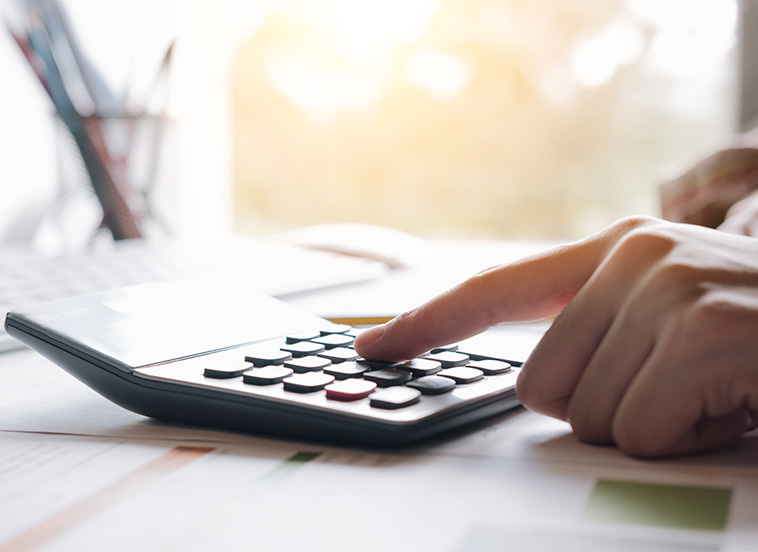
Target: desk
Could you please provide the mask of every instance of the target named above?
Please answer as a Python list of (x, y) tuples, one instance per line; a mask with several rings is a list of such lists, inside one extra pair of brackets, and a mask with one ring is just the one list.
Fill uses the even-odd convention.
[[(613, 448), (579, 444), (566, 424), (519, 409), (454, 435), (407, 450), (383, 450), (329, 446), (157, 423), (115, 406), (33, 352), (23, 350), (0, 356), (0, 550), (453, 550), (755, 550), (758, 544), (758, 433), (750, 434), (728, 449), (702, 456), (651, 462), (627, 458)], [(622, 494), (626, 483), (646, 491), (650, 509), (671, 499), (674, 506), (651, 517), (623, 509), (635, 500)], [(691, 525), (705, 515), (702, 527)]]

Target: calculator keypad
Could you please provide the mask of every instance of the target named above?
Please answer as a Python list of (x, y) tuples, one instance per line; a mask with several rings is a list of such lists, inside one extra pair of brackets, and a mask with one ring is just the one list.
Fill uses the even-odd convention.
[(463, 366), (457, 366), (455, 367), (442, 370), (437, 374), (441, 377), (446, 377), (454, 380), (456, 384), (469, 384), (477, 381), (483, 378), (483, 372), (477, 369)]
[(344, 363), (333, 364), (324, 368), (324, 372), (334, 376), (337, 380), (342, 380), (350, 378), (361, 378), (366, 371), (370, 369), (364, 363), (350, 362), (342, 362)]
[(350, 401), (362, 399), (367, 397), (374, 392), (377, 386), (376, 383), (364, 380), (356, 379), (348, 379), (335, 382), (326, 387), (326, 398), (331, 400)]
[(348, 347), (353, 344), (354, 337), (342, 334), (328, 334), (311, 340), (315, 343), (323, 345), (328, 349), (332, 349), (336, 347)]
[(251, 363), (255, 366), (260, 367), (272, 365), (282, 364), (293, 357), (292, 353), (270, 347), (266, 348), (261, 347), (256, 349), (245, 355), (244, 360)]
[(408, 383), (407, 386), (416, 389), (426, 395), (436, 395), (448, 392), (455, 388), (456, 384), (456, 381), (450, 378), (442, 376), (431, 375), (429, 376), (424, 376)]
[(336, 364), (342, 362), (351, 361), (359, 359), (359, 356), (354, 349), (348, 348), (338, 347), (336, 348), (332, 348), (318, 354), (318, 356)]
[(488, 359), (486, 360), (471, 361), (468, 366), (482, 371), (485, 376), (496, 375), (506, 373), (513, 369), (509, 363), (499, 360)]
[(283, 390), (300, 393), (309, 393), (321, 390), (328, 385), (335, 381), (334, 377), (330, 375), (321, 373), (309, 373), (296, 375), (283, 379)]
[(442, 363), (426, 358), (417, 358), (397, 365), (398, 369), (409, 371), (413, 376), (418, 377), (433, 375), (442, 369)]
[(205, 367), (204, 374), (207, 377), (222, 379), (234, 378), (241, 376), (246, 372), (250, 370), (255, 366), (252, 363), (243, 361), (232, 361), (228, 361), (215, 363), (212, 365)]
[(410, 381), (412, 376), (409, 372), (392, 368), (387, 368), (368, 372), (369, 373), (364, 374), (364, 379), (375, 382), (379, 387), (387, 387), (404, 384)]
[(444, 351), (437, 353), (433, 353), (427, 356), (427, 359), (439, 362), (443, 368), (448, 368), (460, 366), (464, 366), (469, 362), (470, 358), (469, 356), (459, 352), (449, 351)]
[(243, 381), (245, 384), (258, 385), (271, 385), (282, 382), (286, 378), (291, 376), (295, 372), (291, 369), (273, 365), (254, 370), (251, 370), (243, 374)]
[(281, 350), (292, 355), (292, 356), (297, 358), (311, 355), (315, 355), (322, 352), (327, 348), (324, 345), (310, 341), (301, 341), (293, 344), (285, 344), (281, 346)]
[(356, 332), (348, 326), (333, 325), (328, 328), (295, 334), (279, 339), (223, 351), (181, 361), (136, 369), (135, 373), (142, 377), (181, 384), (214, 389), (312, 408), (341, 411), (355, 415), (394, 421), (414, 421), (448, 409), (459, 407), (467, 401), (486, 397), (514, 388), (516, 374), (511, 365), (503, 360), (462, 352), (457, 345), (435, 349), (420, 357), (406, 362), (371, 361), (360, 358), (351, 346)]
[(407, 407), (418, 403), (421, 395), (420, 391), (405, 387), (395, 387), (382, 390), (370, 397), (370, 404), (372, 407), (386, 409), (397, 409)]
[(307, 356), (303, 357), (295, 358), (284, 362), (284, 367), (293, 369), (296, 373), (304, 373), (314, 371), (320, 371), (331, 364), (330, 360), (316, 356)]

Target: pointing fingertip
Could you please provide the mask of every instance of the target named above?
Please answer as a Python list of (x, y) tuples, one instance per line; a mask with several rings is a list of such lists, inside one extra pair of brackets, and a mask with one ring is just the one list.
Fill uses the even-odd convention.
[(369, 347), (381, 338), (384, 332), (386, 325), (380, 325), (371, 328), (362, 333), (356, 338), (355, 343), (356, 348), (362, 351)]

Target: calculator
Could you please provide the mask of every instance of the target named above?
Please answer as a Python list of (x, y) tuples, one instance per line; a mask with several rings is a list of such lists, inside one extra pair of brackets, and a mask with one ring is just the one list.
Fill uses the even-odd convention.
[(515, 385), (522, 359), (511, 358), (507, 352), (483, 354), (466, 341), (434, 350), (405, 362), (381, 362), (359, 357), (352, 344), (360, 329), (331, 322), (257, 291), (238, 281), (194, 280), (131, 286), (9, 312), (4, 323), (8, 333), (49, 359), (111, 401), (133, 412), (160, 420), (281, 437), (361, 445), (410, 445), (516, 407)]

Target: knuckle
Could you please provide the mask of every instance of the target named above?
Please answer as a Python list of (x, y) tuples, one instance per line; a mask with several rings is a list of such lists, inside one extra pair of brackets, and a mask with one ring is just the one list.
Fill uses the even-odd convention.
[(629, 456), (640, 458), (651, 458), (663, 456), (667, 454), (671, 445), (670, 439), (663, 437), (660, 424), (651, 426), (650, 418), (641, 415), (638, 409), (644, 409), (648, 405), (637, 404), (632, 407), (628, 406), (620, 411), (613, 421), (611, 432), (613, 441), (621, 452)]
[(696, 297), (702, 293), (701, 287), (699, 283), (700, 277), (698, 268), (689, 263), (684, 260), (680, 260), (673, 258), (669, 258), (657, 265), (652, 282), (654, 283), (654, 293), (666, 293), (669, 291), (674, 291), (686, 301), (691, 301), (693, 296)]
[[(707, 360), (718, 362), (724, 367), (727, 363), (745, 363), (753, 365), (756, 346), (755, 336), (758, 332), (758, 312), (753, 308), (740, 303), (727, 292), (709, 289), (703, 285), (692, 292), (692, 296), (682, 308), (680, 315), (675, 319), (668, 337), (672, 346), (682, 351), (687, 351), (687, 358)], [(705, 366), (699, 369), (705, 371)]]
[(620, 235), (626, 235), (637, 230), (656, 226), (662, 223), (660, 220), (649, 216), (639, 215), (631, 215), (618, 220), (612, 224), (611, 229), (616, 233)]
[(671, 236), (660, 228), (650, 225), (636, 227), (626, 233), (618, 242), (615, 249), (615, 254), (627, 259), (638, 259), (641, 261), (659, 258), (672, 250), (676, 244), (676, 240)]
[(731, 334), (736, 337), (731, 330), (737, 330), (741, 327), (745, 327), (746, 318), (740, 310), (724, 297), (706, 289), (700, 289), (699, 293), (689, 303), (680, 319), (681, 334), (684, 339), (692, 344), (702, 344), (714, 338), (720, 340)]
[(727, 317), (725, 315), (731, 310), (723, 299), (712, 293), (704, 292), (696, 299), (691, 304), (687, 310), (685, 319), (688, 327), (698, 333), (700, 333), (722, 320), (726, 321)]
[(582, 442), (594, 444), (606, 444), (612, 442), (610, 428), (610, 424), (606, 422), (604, 416), (593, 408), (587, 408), (585, 405), (577, 406), (576, 401), (572, 400), (569, 404), (567, 410), (567, 418), (576, 437)]
[(665, 441), (657, 437), (655, 429), (636, 422), (630, 422), (623, 420), (615, 420), (612, 429), (613, 440), (620, 451), (628, 456), (639, 458), (653, 458), (665, 456), (670, 454), (671, 443), (667, 440)]

